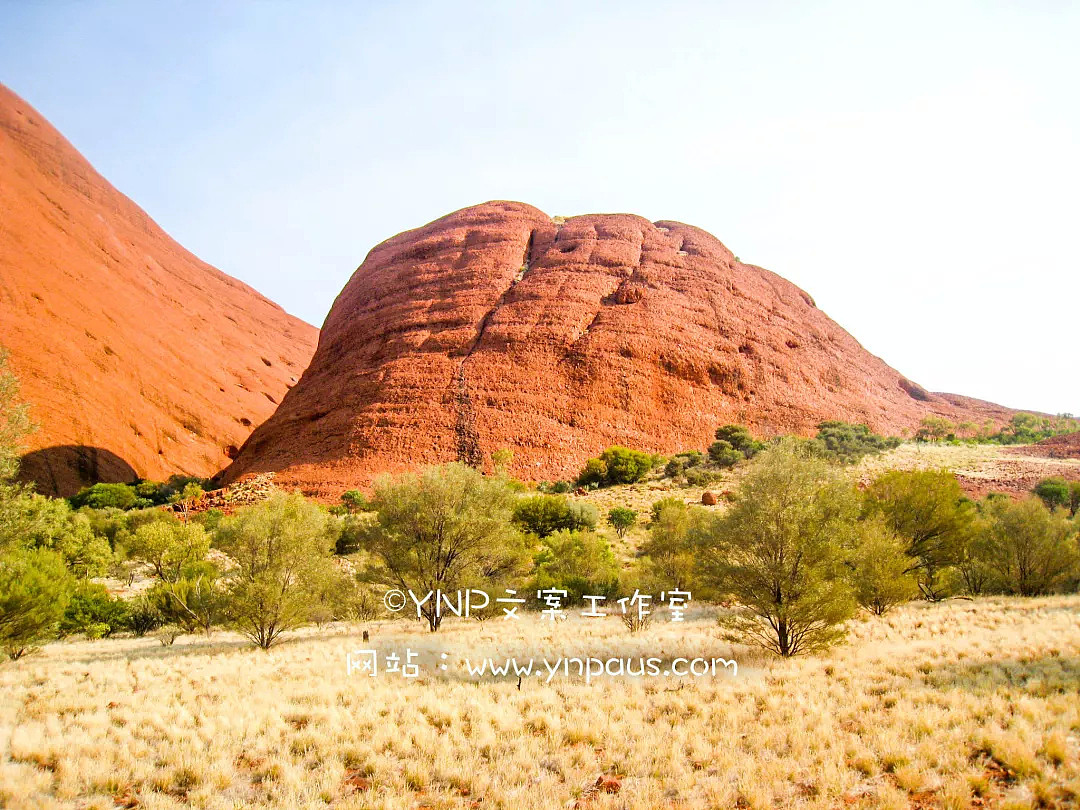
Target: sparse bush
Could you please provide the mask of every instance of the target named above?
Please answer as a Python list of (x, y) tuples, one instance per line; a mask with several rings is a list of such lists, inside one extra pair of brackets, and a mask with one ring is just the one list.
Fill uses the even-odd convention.
[(973, 504), (965, 496), (954, 475), (946, 471), (892, 471), (884, 474), (872, 483), (866, 492), (864, 510), (868, 516), (882, 516), (890, 529), (907, 542), (906, 554), (913, 558), (912, 570), (918, 572), (920, 589), (925, 597), (934, 600), (948, 595), (947, 582), (943, 575), (946, 568), (957, 561), (964, 544), (974, 529), (975, 510)]
[(280, 634), (310, 622), (321, 582), (336, 574), (332, 560), (332, 551), (336, 539), (331, 517), (327, 512), (297, 494), (276, 494), (260, 504), (243, 509), (221, 522), (214, 542), (237, 563), (228, 573), (229, 584), (226, 613), (229, 624), (265, 650), (280, 641)]
[(595, 508), (588, 504), (572, 501), (564, 496), (548, 495), (538, 495), (519, 499), (515, 504), (512, 513), (512, 522), (524, 532), (543, 538), (558, 530), (590, 530), (595, 528), (598, 516)]
[(54, 637), (71, 595), (73, 583), (61, 557), (54, 552), (41, 548), (31, 550), (19, 549), (0, 556), (0, 646), (10, 658), (17, 659), (47, 640)]
[(862, 521), (857, 526), (856, 546), (852, 560), (856, 599), (860, 606), (877, 615), (882, 615), (893, 607), (916, 597), (919, 592), (917, 579), (912, 571), (912, 560), (905, 552), (905, 542), (879, 519)]
[(988, 557), (998, 576), (1001, 588), (1007, 592), (1027, 596), (1053, 593), (1077, 575), (1080, 562), (1076, 538), (1077, 528), (1062, 512), (1052, 513), (1039, 499), (1031, 497), (1016, 503), (1003, 499), (995, 500), (988, 508), (987, 533)]
[(560, 530), (543, 539), (541, 552), (535, 558), (534, 590), (554, 588), (567, 590), (568, 594), (563, 604), (581, 604), (583, 595), (596, 595), (611, 599), (617, 595), (619, 571), (614, 555), (606, 539), (590, 531), (570, 531)]
[[(505, 588), (507, 579), (516, 575), (528, 559), (523, 538), (510, 519), (517, 495), (504, 479), (485, 477), (476, 470), (460, 463), (429, 468), (422, 473), (377, 478), (372, 502), (377, 519), (365, 528), (361, 545), (378, 562), (367, 574), (377, 581), (419, 594), (437, 590), (450, 592), (495, 581)], [(439, 629), (442, 619), (430, 598), (420, 611), (432, 631)]]
[(665, 498), (653, 503), (648, 539), (641, 548), (649, 581), (661, 590), (690, 590), (694, 585), (696, 565), (696, 551), (691, 534), (693, 528), (701, 525), (706, 518), (700, 509), (690, 507), (678, 498)]
[(160, 627), (163, 622), (163, 617), (156, 600), (148, 594), (144, 593), (128, 601), (125, 628), (131, 631), (137, 637), (142, 637)]
[[(717, 443), (726, 442), (736, 451), (740, 453), (743, 457), (748, 459), (752, 458), (766, 446), (762, 442), (755, 441), (748, 429), (739, 425), (729, 424), (717, 428), (714, 437)], [(710, 456), (713, 454), (710, 447)]]
[(107, 638), (115, 632), (125, 629), (128, 620), (126, 603), (110, 595), (104, 585), (84, 581), (78, 585), (72, 594), (61, 619), (59, 628), (61, 636), (81, 633), (90, 639)]
[(121, 483), (98, 483), (81, 490), (69, 499), (72, 507), (77, 509), (85, 506), (94, 509), (101, 509), (112, 508), (126, 510), (134, 507), (138, 496), (134, 486)]
[(356, 514), (370, 511), (370, 504), (366, 496), (358, 490), (351, 490), (344, 492), (341, 496), (341, 503), (345, 508), (348, 514)]
[(720, 474), (714, 471), (701, 467), (695, 467), (687, 470), (684, 475), (687, 485), (694, 487), (706, 487), (714, 483), (722, 478)]
[(839, 421), (826, 421), (818, 425), (818, 433), (812, 441), (816, 452), (825, 458), (847, 464), (856, 463), (865, 456), (879, 453), (898, 447), (902, 440), (895, 437), (888, 438), (874, 433), (864, 424), (851, 424)]
[(954, 438), (958, 426), (943, 417), (929, 416), (920, 421), (920, 425), (915, 435), (916, 441), (939, 441)]
[(718, 466), (725, 468), (730, 468), (746, 458), (742, 452), (734, 447), (731, 443), (725, 440), (717, 440), (708, 448), (708, 454), (711, 461)]
[(578, 484), (585, 486), (591, 485), (604, 486), (633, 483), (642, 479), (652, 468), (656, 459), (650, 454), (619, 446), (614, 446), (605, 450), (600, 457), (588, 460), (578, 478)]
[(192, 522), (183, 523), (174, 518), (170, 520), (157, 520), (140, 525), (134, 532), (129, 548), (130, 555), (151, 565), (157, 577), (166, 582), (175, 582), (182, 577), (187, 567), (204, 559), (210, 547), (210, 537), (200, 524)]
[(607, 518), (608, 523), (615, 529), (616, 533), (620, 538), (624, 537), (631, 528), (636, 524), (637, 518), (637, 514), (634, 510), (624, 507), (615, 507), (609, 510)]
[(704, 577), (720, 592), (731, 596), (742, 608), (724, 619), (737, 637), (782, 656), (820, 651), (843, 638), (842, 623), (853, 614), (856, 602), (844, 561), (858, 511), (858, 498), (853, 486), (825, 461), (811, 457), (804, 444), (784, 440), (758, 456), (739, 487), (735, 503), (725, 514), (710, 520), (698, 535)]
[(1072, 495), (1069, 483), (1062, 477), (1052, 477), (1041, 480), (1032, 490), (1033, 494), (1039, 497), (1048, 509), (1063, 508), (1072, 510)]

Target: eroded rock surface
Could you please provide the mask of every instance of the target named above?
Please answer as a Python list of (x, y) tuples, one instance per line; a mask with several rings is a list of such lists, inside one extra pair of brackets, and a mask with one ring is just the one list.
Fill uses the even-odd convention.
[(818, 309), (808, 294), (768, 270), (740, 263), (724, 245), (705, 231), (675, 222), (651, 222), (633, 215), (588, 215), (561, 220), (519, 202), (491, 202), (455, 212), (421, 228), (398, 235), (374, 248), (338, 297), (325, 324), (312, 364), (272, 417), (252, 435), (224, 477), (229, 481), (251, 472), (278, 471), (278, 481), (326, 497), (369, 483), (375, 474), (452, 460), (483, 464), (495, 448), (513, 449), (512, 474), (531, 480), (573, 477), (584, 459), (615, 443), (664, 453), (707, 446), (717, 424), (745, 423), (759, 434), (808, 433), (825, 418), (861, 422), (895, 435), (933, 413), (953, 419), (1006, 420), (1012, 411), (989, 403), (927, 392), (886, 365)]
[(47, 494), (69, 494), (88, 482), (127, 480), (137, 476), (159, 479), (174, 473), (210, 475), (224, 467), (254, 427), (270, 415), (307, 365), (317, 341), (317, 329), (289, 315), (249, 287), (197, 259), (165, 234), (142, 210), (116, 190), (31, 106), (0, 84), (0, 345), (6, 346), (39, 430), (33, 436), (22, 470)]

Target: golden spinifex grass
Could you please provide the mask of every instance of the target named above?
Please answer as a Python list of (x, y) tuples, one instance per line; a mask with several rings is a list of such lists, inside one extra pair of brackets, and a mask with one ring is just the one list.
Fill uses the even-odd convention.
[[(543, 624), (533, 615), (520, 622), (449, 622), (434, 636), (410, 621), (369, 625), (371, 642), (364, 646), (357, 626), (308, 631), (266, 654), (230, 634), (185, 638), (168, 648), (144, 638), (52, 644), (32, 658), (0, 667), (0, 804), (11, 808), (94, 807), (456, 808), (863, 807), (1077, 806), (1080, 796), (1080, 596), (1020, 600), (1003, 598), (911, 604), (886, 615), (853, 621), (849, 643), (824, 656), (783, 661), (765, 660), (722, 640), (712, 612), (701, 610), (681, 626), (659, 616), (649, 629), (630, 637), (616, 618)], [(464, 673), (460, 658), (559, 656), (733, 656), (741, 663), (738, 678), (600, 678), (587, 685), (576, 679), (473, 679)], [(421, 677), (345, 675), (347, 652), (367, 647), (386, 652), (420, 651)]]

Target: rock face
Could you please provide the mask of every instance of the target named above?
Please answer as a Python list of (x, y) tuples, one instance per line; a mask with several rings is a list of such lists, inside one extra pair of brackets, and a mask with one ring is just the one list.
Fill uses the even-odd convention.
[(79, 153), (29, 105), (0, 84), (0, 336), (38, 427), (23, 465), (23, 474), (37, 482), (39, 491), (67, 495), (88, 482), (168, 477), (172, 473), (211, 475), (224, 467), (255, 426), (268, 417), (306, 367), (317, 341), (317, 329), (289, 315), (250, 288), (197, 259), (168, 237), (145, 213), (98, 175)]
[(717, 239), (695, 227), (625, 215), (590, 215), (561, 220), (522, 203), (492, 202), (455, 212), (426, 226), (392, 238), (373, 249), (337, 299), (325, 323), (313, 362), (270, 420), (254, 432), (224, 476), (227, 481), (251, 472), (278, 471), (277, 481), (325, 498), (369, 482), (376, 473), (457, 459), (481, 465), (494, 449), (512, 448), (511, 473), (532, 480), (573, 477), (584, 459), (615, 443), (660, 452), (706, 447), (717, 425), (737, 421), (762, 434), (809, 432), (825, 418), (860, 422), (896, 434), (932, 413), (957, 418), (1006, 420), (1012, 411), (985, 403), (929, 393), (884, 364), (818, 309), (809, 295), (768, 270), (740, 263)]

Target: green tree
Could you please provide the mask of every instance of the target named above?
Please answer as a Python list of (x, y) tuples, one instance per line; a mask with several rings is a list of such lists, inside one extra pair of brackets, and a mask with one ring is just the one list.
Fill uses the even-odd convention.
[(1007, 592), (1027, 596), (1053, 593), (1077, 574), (1080, 563), (1076, 540), (1077, 526), (1061, 512), (1052, 513), (1039, 499), (1030, 497), (1017, 503), (1002, 498), (993, 502), (988, 510), (988, 530), (989, 556), (998, 575), (1001, 585)]
[(203, 564), (191, 567), (175, 580), (161, 580), (148, 592), (148, 598), (160, 619), (159, 625), (172, 625), (187, 633), (199, 632), (210, 635), (214, 626), (226, 621), (231, 604), (220, 577), (220, 573), (213, 565)]
[(113, 508), (125, 510), (135, 507), (138, 497), (134, 486), (122, 483), (98, 483), (83, 489), (69, 499), (73, 508), (89, 507), (93, 509), (102, 509)]
[(954, 423), (942, 417), (932, 416), (927, 416), (920, 422), (920, 426), (915, 435), (916, 441), (940, 441), (949, 438), (954, 435), (957, 428)]
[(824, 460), (812, 458), (805, 444), (785, 440), (758, 455), (739, 487), (734, 505), (699, 534), (704, 579), (742, 605), (742, 610), (725, 619), (737, 636), (784, 657), (817, 651), (838, 642), (844, 635), (840, 625), (854, 613), (856, 603), (845, 563), (858, 510), (858, 498), (853, 486)]
[(912, 600), (919, 592), (917, 578), (911, 570), (911, 559), (905, 552), (905, 543), (881, 519), (862, 521), (858, 524), (856, 546), (852, 560), (856, 599), (860, 606), (877, 615), (882, 615), (894, 606)]
[(626, 507), (614, 507), (608, 511), (607, 522), (614, 528), (618, 537), (623, 538), (636, 523), (637, 519), (637, 512)]
[(706, 518), (701, 509), (690, 507), (678, 498), (663, 498), (653, 504), (648, 538), (640, 549), (645, 559), (645, 567), (651, 579), (660, 590), (690, 590), (695, 585), (696, 549), (692, 533), (695, 527), (701, 526)]
[(535, 559), (534, 589), (565, 589), (568, 594), (563, 604), (580, 604), (584, 595), (604, 596), (609, 599), (617, 594), (618, 588), (619, 569), (609, 544), (604, 538), (590, 531), (574, 531), (560, 530), (543, 539), (541, 550)]
[(656, 459), (650, 454), (619, 446), (612, 446), (605, 450), (598, 459), (589, 459), (578, 478), (578, 484), (585, 486), (594, 484), (600, 486), (635, 483), (643, 478), (651, 469)]
[[(419, 599), (438, 590), (447, 593), (492, 582), (506, 583), (505, 578), (516, 575), (528, 559), (523, 538), (510, 519), (517, 495), (504, 479), (487, 477), (461, 463), (429, 468), (418, 475), (409, 473), (395, 477), (383, 476), (375, 481), (373, 503), (376, 518), (366, 529), (362, 545), (378, 563), (369, 573), (379, 581), (415, 594)], [(431, 596), (420, 609), (432, 632), (439, 629), (443, 617)]]
[(62, 635), (82, 633), (89, 639), (107, 638), (116, 632), (125, 628), (128, 622), (126, 602), (110, 595), (104, 585), (85, 581), (78, 584), (73, 592), (61, 619), (59, 630)]
[(752, 458), (766, 446), (762, 443), (754, 440), (748, 429), (740, 425), (728, 424), (716, 429), (714, 437), (717, 442), (726, 442), (745, 458)]
[(217, 531), (215, 545), (231, 557), (237, 565), (227, 572), (229, 584), (226, 612), (230, 625), (264, 650), (279, 642), (282, 633), (308, 623), (312, 618), (321, 582), (336, 573), (332, 559), (336, 527), (328, 513), (299, 495), (278, 493), (258, 505), (246, 508), (223, 520)]
[(543, 538), (558, 530), (594, 529), (597, 522), (597, 513), (595, 508), (589, 504), (573, 501), (562, 495), (538, 495), (521, 498), (513, 505), (512, 522), (524, 532)]
[(818, 424), (818, 432), (813, 441), (814, 448), (824, 457), (848, 464), (855, 463), (867, 455), (877, 454), (899, 446), (900, 442), (899, 438), (887, 438), (872, 432), (866, 425), (845, 423), (841, 421), (827, 421)]
[(170, 520), (153, 520), (135, 528), (128, 550), (131, 557), (148, 563), (153, 569), (156, 576), (165, 582), (176, 582), (183, 576), (185, 568), (204, 559), (210, 549), (210, 537), (201, 525), (193, 522), (183, 523), (174, 518)]
[(10, 658), (17, 659), (48, 639), (54, 638), (61, 618), (66, 610), (73, 586), (73, 582), (60, 556), (47, 548), (17, 549), (0, 556), (0, 646)]
[(975, 511), (973, 505), (964, 495), (955, 476), (947, 471), (890, 471), (877, 478), (866, 491), (865, 510), (868, 516), (881, 516), (889, 528), (907, 542), (906, 554), (913, 559), (910, 570), (918, 572), (920, 590), (927, 599), (938, 599), (946, 595), (945, 569), (956, 562), (962, 547), (974, 528)]
[(715, 464), (723, 468), (729, 468), (744, 460), (745, 456), (741, 451), (737, 449), (729, 442), (725, 440), (717, 440), (708, 447), (708, 454), (711, 461)]
[(1063, 508), (1072, 510), (1072, 495), (1069, 482), (1060, 477), (1052, 477), (1041, 480), (1031, 491), (1041, 499), (1048, 509)]

